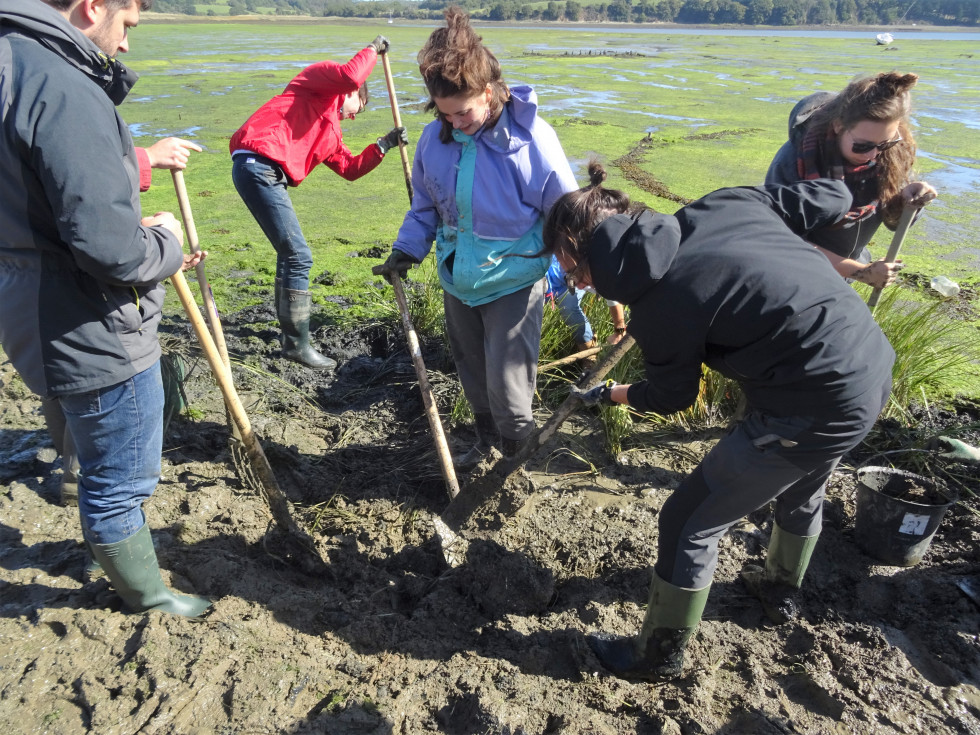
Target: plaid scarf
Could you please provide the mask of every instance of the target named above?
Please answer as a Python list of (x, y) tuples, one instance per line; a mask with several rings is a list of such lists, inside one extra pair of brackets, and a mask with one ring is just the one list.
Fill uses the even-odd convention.
[(880, 203), (878, 196), (878, 170), (873, 160), (859, 166), (850, 166), (844, 160), (840, 152), (837, 136), (830, 125), (825, 136), (821, 137), (819, 130), (812, 128), (806, 131), (797, 160), (798, 175), (805, 180), (824, 178), (843, 180), (853, 195), (853, 204), (851, 209), (835, 227), (865, 219), (874, 215)]

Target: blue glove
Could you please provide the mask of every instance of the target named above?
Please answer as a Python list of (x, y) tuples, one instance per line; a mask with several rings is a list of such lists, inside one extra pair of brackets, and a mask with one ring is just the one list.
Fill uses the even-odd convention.
[(611, 379), (590, 389), (583, 389), (573, 385), (570, 390), (570, 396), (576, 396), (585, 406), (608, 405), (615, 405), (611, 397), (612, 389), (618, 384)]

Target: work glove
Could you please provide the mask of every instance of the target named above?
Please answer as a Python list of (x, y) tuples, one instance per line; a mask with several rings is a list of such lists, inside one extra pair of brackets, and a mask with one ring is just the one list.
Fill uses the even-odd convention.
[(387, 260), (383, 263), (372, 267), (372, 274), (384, 277), (389, 283), (393, 283), (393, 279), (396, 274), (403, 280), (407, 277), (407, 271), (420, 262), (415, 258), (401, 250), (393, 249)]
[(396, 127), (384, 136), (377, 139), (377, 144), (384, 156), (391, 148), (398, 146), (401, 143), (408, 144), (407, 131), (405, 127)]
[(608, 405), (614, 405), (611, 395), (612, 389), (618, 384), (611, 379), (590, 389), (583, 389), (573, 385), (570, 391), (570, 396), (576, 396), (585, 406)]
[(962, 461), (980, 461), (980, 449), (972, 446), (960, 440), (944, 436), (939, 436), (936, 440), (938, 448), (950, 450), (939, 454), (939, 456), (944, 458)]
[(387, 52), (389, 48), (389, 42), (387, 38), (379, 34), (369, 45), (374, 48), (379, 55)]

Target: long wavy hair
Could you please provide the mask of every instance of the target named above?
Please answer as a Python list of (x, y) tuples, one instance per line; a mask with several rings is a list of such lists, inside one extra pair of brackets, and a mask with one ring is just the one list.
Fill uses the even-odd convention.
[(886, 225), (894, 229), (902, 210), (901, 190), (910, 182), (917, 148), (909, 123), (911, 92), (919, 77), (913, 73), (884, 72), (852, 81), (833, 99), (814, 114), (810, 125), (826, 134), (831, 127), (848, 131), (863, 120), (885, 123), (898, 122), (898, 131), (902, 139), (899, 144), (878, 155), (878, 197), (881, 203), (881, 216)]
[(647, 208), (641, 204), (633, 204), (625, 193), (619, 190), (603, 188), (602, 183), (608, 176), (597, 159), (591, 159), (588, 166), (589, 185), (561, 196), (551, 208), (543, 228), (544, 253), (564, 254), (577, 263), (587, 263), (592, 233), (601, 222), (613, 214), (637, 212)]
[(425, 111), (436, 110), (435, 115), (442, 123), (439, 139), (445, 144), (452, 140), (453, 127), (437, 109), (434, 99), (460, 96), (471, 97), (483, 92), (489, 84), (491, 91), (489, 115), (484, 125), (489, 130), (498, 121), (504, 105), (510, 98), (510, 91), (502, 76), (499, 62), (495, 56), (482, 42), (482, 37), (477, 34), (469, 23), (469, 17), (459, 6), (451, 5), (445, 11), (446, 27), (437, 29), (432, 32), (417, 57), (420, 72), (430, 96)]

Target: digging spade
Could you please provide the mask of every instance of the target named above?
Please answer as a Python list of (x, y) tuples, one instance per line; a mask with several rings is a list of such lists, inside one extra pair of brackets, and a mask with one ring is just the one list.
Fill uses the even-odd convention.
[[(263, 492), (262, 483), (255, 473), (242, 439), (237, 423), (232, 419), (230, 407), (226, 407), (227, 411), (226, 419), (230, 427), (229, 448), (236, 473), (244, 486), (259, 494)], [(206, 274), (203, 260), (196, 265), (196, 274), (203, 300), (209, 328), (219, 355), (226, 368), (230, 371), (230, 360), (216, 304)], [(171, 173), (189, 247), (194, 254), (200, 251), (198, 235), (182, 170), (171, 169)]]
[[(433, 436), (442, 472), (450, 498), (455, 498), (459, 493), (459, 487), (448, 444), (425, 367), (418, 338), (409, 314), (408, 306), (400, 278), (396, 275), (391, 281), (393, 287), (410, 353), (417, 376), (425, 410)], [(402, 127), (387, 52), (382, 52), (381, 56), (390, 100), (395, 127)], [(401, 155), (410, 205), (413, 197), (413, 189), (411, 181), (411, 172), (405, 144), (399, 141), (399, 148)]]
[(298, 542), (305, 552), (312, 556), (315, 564), (310, 571), (321, 569), (324, 561), (317, 551), (315, 541), (295, 523), (292, 517), (289, 502), (279, 487), (267, 458), (253, 430), (233, 383), (231, 371), (223, 361), (217, 347), (202, 318), (182, 272), (178, 271), (171, 278), (180, 300), (196, 334), (224, 398), (226, 406), (236, 425), (249, 460), (257, 478), (261, 492), (267, 503), (278, 527)]
[[(514, 457), (499, 461), (495, 467), (484, 476), (469, 484), (449, 505), (442, 513), (436, 525), (442, 537), (444, 549), (455, 541), (455, 537), (478, 508), (501, 494), (512, 478), (535, 453), (548, 442), (555, 433), (582, 402), (576, 395), (570, 394), (542, 427), (531, 435)], [(583, 386), (593, 385), (603, 380), (635, 343), (633, 338), (627, 335), (588, 373), (578, 383)], [(448, 530), (449, 536), (444, 535)]]

